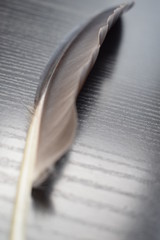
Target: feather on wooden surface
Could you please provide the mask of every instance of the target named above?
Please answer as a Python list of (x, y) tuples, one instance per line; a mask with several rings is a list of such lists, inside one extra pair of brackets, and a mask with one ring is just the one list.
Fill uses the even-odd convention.
[(104, 12), (95, 17), (79, 30), (74, 32), (64, 45), (62, 47), (58, 53), (58, 57), (52, 59), (44, 75), (44, 81), (38, 97), (36, 99), (36, 106), (35, 110), (28, 134), (20, 178), (18, 187), (17, 196), (13, 220), (11, 235), (11, 239), (23, 239), (24, 235), (24, 222), (27, 202), (29, 194), (31, 190), (31, 186), (33, 181), (33, 186), (37, 186), (43, 182), (52, 170), (52, 166), (68, 149), (74, 138), (77, 120), (75, 103), (77, 95), (83, 84), (98, 55), (101, 44), (102, 44), (109, 29), (117, 19), (121, 13), (131, 7), (132, 3), (130, 4), (124, 4)]

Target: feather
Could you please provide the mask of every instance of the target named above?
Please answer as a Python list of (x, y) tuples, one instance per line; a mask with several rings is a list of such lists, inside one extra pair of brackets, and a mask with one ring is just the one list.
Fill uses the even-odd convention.
[(38, 91), (35, 102), (35, 108), (34, 112), (28, 133), (26, 143), (23, 161), (18, 184), (16, 201), (13, 216), (10, 239), (13, 240), (24, 240), (25, 217), (30, 193), (32, 186), (37, 187), (48, 177), (49, 173), (53, 170), (52, 166), (69, 148), (73, 141), (75, 134), (77, 122), (76, 103), (76, 98), (88, 74), (95, 62), (99, 52), (100, 47), (104, 40), (108, 31), (123, 11), (128, 10), (133, 4), (133, 3), (121, 5), (103, 12), (98, 15), (84, 25), (73, 32), (55, 54), (44, 71), (41, 87)]

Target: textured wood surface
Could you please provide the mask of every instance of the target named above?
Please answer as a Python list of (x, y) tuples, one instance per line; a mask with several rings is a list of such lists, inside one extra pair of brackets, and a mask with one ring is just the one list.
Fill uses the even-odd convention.
[[(52, 178), (41, 187), (40, 191), (34, 191), (30, 203), (27, 231), (27, 240), (53, 239), (59, 240), (68, 239), (95, 240), (99, 239), (120, 240), (156, 240), (160, 239), (160, 232), (159, 228), (160, 220), (160, 126), (160, 70), (159, 66), (160, 58), (159, 45), (160, 39), (159, 20), (160, 1), (139, 0), (132, 11), (126, 14), (112, 29), (105, 42), (97, 62), (85, 85), (77, 101), (79, 120), (79, 126), (76, 138), (71, 150), (58, 164)], [(122, 1), (90, 0), (31, 0), (5, 0), (0, 2), (0, 239), (8, 239), (12, 211), (15, 199), (16, 186), (25, 143), (26, 134), (34, 104), (34, 99), (40, 76), (52, 54), (70, 31), (91, 16), (103, 9)]]

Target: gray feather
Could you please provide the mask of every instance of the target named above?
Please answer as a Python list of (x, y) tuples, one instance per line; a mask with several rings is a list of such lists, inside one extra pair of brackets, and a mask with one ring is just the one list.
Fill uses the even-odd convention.
[(92, 19), (87, 23), (71, 34), (70, 36), (56, 53), (54, 57), (51, 60), (44, 73), (42, 86), (36, 99), (37, 104), (42, 96), (44, 96), (43, 111), (41, 121), (37, 152), (37, 156), (34, 174), (34, 186), (38, 185), (44, 181), (52, 169), (53, 164), (68, 150), (74, 139), (77, 122), (75, 101), (78, 93), (82, 86), (87, 76), (94, 64), (98, 55), (99, 51), (108, 31), (124, 10), (126, 10), (132, 6), (132, 4), (124, 4), (120, 6), (110, 9), (101, 13)]

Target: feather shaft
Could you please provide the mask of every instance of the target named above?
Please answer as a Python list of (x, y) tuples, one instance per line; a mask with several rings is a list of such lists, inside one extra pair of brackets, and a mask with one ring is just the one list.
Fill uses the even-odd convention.
[(42, 110), (42, 105), (43, 99), (41, 99), (41, 101), (36, 110), (33, 116), (28, 133), (27, 137), (25, 150), (24, 155), (22, 162), (21, 170), (18, 183), (17, 190), (18, 195), (17, 193), (14, 209), (11, 228), (10, 237), (11, 240), (23, 240), (25, 235), (25, 231), (26, 219), (24, 216), (27, 214), (28, 206), (29, 196), (31, 192), (32, 184), (32, 179), (33, 181), (32, 175), (34, 168), (35, 161), (36, 157), (37, 147), (38, 138), (40, 121), (38, 120), (41, 118)]

